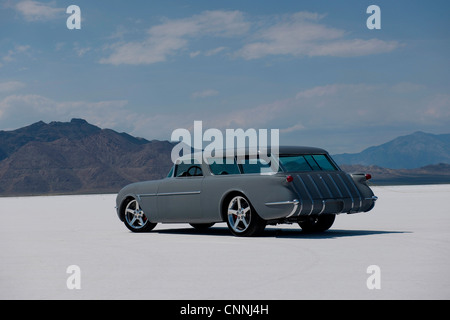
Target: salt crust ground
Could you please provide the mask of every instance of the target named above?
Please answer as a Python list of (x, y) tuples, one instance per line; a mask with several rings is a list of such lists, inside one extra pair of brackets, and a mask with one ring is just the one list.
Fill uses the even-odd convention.
[[(152, 233), (132, 234), (117, 218), (114, 207), (115, 195), (96, 195), (8, 198), (0, 198), (0, 299), (259, 299), (450, 299), (450, 211), (449, 207), (450, 185), (430, 185), (426, 186), (394, 186), (373, 188), (380, 201), (371, 213), (338, 216), (332, 229), (322, 235), (310, 235), (302, 233), (298, 225), (280, 225), (268, 228), (261, 238), (237, 238), (230, 235), (225, 224), (218, 224), (206, 232), (198, 232), (186, 224), (158, 225)], [(68, 290), (66, 281), (70, 275), (65, 271), (69, 265), (78, 265), (81, 270), (81, 290)], [(369, 290), (366, 283), (369, 276), (366, 269), (371, 265), (379, 265), (381, 289)]]

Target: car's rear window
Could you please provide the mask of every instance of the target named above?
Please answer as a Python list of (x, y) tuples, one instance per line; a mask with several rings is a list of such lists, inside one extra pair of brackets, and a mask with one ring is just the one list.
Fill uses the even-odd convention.
[(334, 165), (327, 156), (323, 155), (314, 155), (312, 156), (321, 170), (328, 171), (334, 171), (338, 169)]
[(338, 170), (336, 167), (326, 155), (320, 154), (322, 155), (280, 155), (279, 160), (281, 165), (286, 172), (319, 171), (334, 171)]

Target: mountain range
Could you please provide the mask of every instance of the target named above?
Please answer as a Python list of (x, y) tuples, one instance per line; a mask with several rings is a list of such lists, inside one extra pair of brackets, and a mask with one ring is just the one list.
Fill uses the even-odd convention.
[[(82, 119), (73, 119), (69, 122), (55, 122), (45, 123), (41, 121), (19, 129), (10, 131), (0, 131), (0, 196), (18, 196), (25, 195), (60, 194), (116, 193), (125, 185), (133, 182), (156, 179), (166, 176), (172, 164), (171, 152), (174, 145), (168, 141), (148, 140), (112, 130), (99, 128)], [(348, 172), (368, 172), (372, 174), (374, 183), (389, 184), (450, 183), (450, 134), (436, 135), (420, 132), (398, 138), (379, 146), (369, 148), (357, 154), (342, 154), (333, 156), (337, 163)]]
[(375, 165), (386, 168), (395, 169), (413, 169), (433, 164), (446, 163), (450, 163), (450, 134), (443, 134), (437, 135), (419, 131), (409, 135), (401, 136), (379, 146), (373, 146), (366, 149), (359, 153), (351, 154), (346, 153), (342, 154), (333, 155), (333, 159), (339, 164), (355, 165), (355, 164), (368, 166)]
[(80, 193), (103, 193), (116, 192), (125, 185), (134, 181), (157, 179), (167, 174), (171, 166), (171, 160), (170, 155), (173, 145), (167, 141), (150, 141), (108, 129), (101, 129), (81, 119), (73, 119), (69, 122), (52, 122), (48, 124), (41, 121), (26, 127), (11, 131), (0, 131), (0, 195), (18, 195)]

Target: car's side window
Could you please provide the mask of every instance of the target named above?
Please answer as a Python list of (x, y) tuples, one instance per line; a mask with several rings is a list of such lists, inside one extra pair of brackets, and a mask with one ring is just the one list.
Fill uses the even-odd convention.
[(194, 165), (190, 167), (187, 172), (188, 174), (188, 176), (203, 176), (202, 170), (200, 166), (198, 165)]
[(194, 164), (190, 162), (187, 163), (183, 162), (179, 162), (175, 167), (175, 176), (178, 177), (196, 177), (203, 176), (202, 170), (200, 164)]
[(217, 159), (211, 158), (207, 160), (212, 174), (215, 175), (229, 175), (240, 174), (240, 171), (238, 166), (234, 159), (230, 158), (223, 158)]
[(242, 173), (246, 174), (253, 173), (263, 174), (266, 173), (272, 173), (274, 172), (271, 166), (271, 163), (265, 159), (259, 157), (259, 156), (255, 158), (251, 158), (247, 155), (245, 158), (239, 161), (238, 161), (241, 168)]

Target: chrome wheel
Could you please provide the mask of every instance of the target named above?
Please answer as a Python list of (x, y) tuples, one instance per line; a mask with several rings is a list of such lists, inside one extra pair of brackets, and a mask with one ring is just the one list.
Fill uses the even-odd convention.
[(141, 232), (148, 231), (154, 228), (156, 224), (150, 223), (145, 214), (143, 210), (141, 209), (137, 200), (133, 199), (127, 203), (124, 213), (124, 222), (128, 229), (134, 232)]
[(231, 228), (233, 232), (240, 233), (245, 232), (250, 224), (251, 220), (251, 209), (249, 204), (246, 199), (241, 196), (236, 196), (231, 200), (229, 204), (227, 214), (228, 212), (228, 221)]
[(244, 196), (240, 195), (235, 195), (228, 203), (228, 207), (226, 207), (227, 213), (227, 224), (230, 230), (234, 235), (239, 236), (254, 236), (260, 234), (264, 229), (266, 225), (266, 221), (260, 218), (248, 200)]

